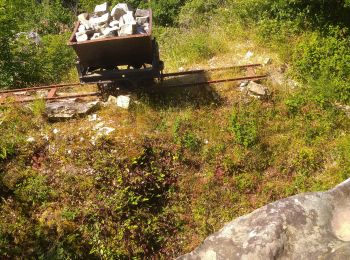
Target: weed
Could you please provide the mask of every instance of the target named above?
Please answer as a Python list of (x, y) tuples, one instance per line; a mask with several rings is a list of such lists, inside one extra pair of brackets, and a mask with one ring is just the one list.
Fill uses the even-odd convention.
[(189, 150), (192, 152), (198, 152), (203, 144), (196, 134), (192, 132), (191, 128), (192, 128), (190, 123), (189, 120), (177, 119), (174, 125), (173, 132), (175, 143), (176, 143)]
[(245, 109), (239, 110), (234, 110), (231, 115), (230, 122), (231, 123), (230, 127), (231, 131), (235, 134), (235, 138), (238, 143), (246, 147), (250, 147), (257, 143), (258, 139), (258, 121), (253, 110)]
[(45, 111), (45, 107), (46, 105), (44, 100), (42, 99), (36, 99), (36, 101), (35, 99), (31, 105), (31, 109), (35, 117), (39, 117), (43, 115)]
[(26, 203), (34, 204), (34, 205), (38, 203), (41, 204), (45, 202), (49, 199), (50, 194), (50, 190), (46, 183), (47, 182), (46, 177), (38, 175), (39, 176), (30, 177), (26, 179), (18, 185), (15, 194), (19, 200), (20, 200)]

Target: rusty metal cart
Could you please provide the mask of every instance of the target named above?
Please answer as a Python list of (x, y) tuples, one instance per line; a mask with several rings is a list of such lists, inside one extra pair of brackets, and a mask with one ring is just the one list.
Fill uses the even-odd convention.
[(73, 48), (78, 58), (76, 64), (79, 77), (81, 83), (104, 83), (109, 82), (114, 83), (119, 81), (143, 79), (162, 79), (162, 74), (164, 67), (164, 63), (160, 60), (158, 44), (152, 35), (152, 10), (149, 9), (150, 16), (149, 27), (149, 31), (145, 34), (138, 34), (127, 36), (117, 36), (109, 38), (77, 42), (75, 34), (78, 30), (79, 24), (78, 22), (68, 43)]

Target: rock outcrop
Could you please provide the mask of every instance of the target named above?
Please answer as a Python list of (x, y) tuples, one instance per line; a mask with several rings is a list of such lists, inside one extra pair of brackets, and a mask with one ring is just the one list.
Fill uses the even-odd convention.
[(66, 99), (68, 100), (64, 100), (48, 103), (46, 105), (46, 114), (49, 120), (53, 121), (57, 121), (86, 115), (98, 109), (100, 105), (100, 101), (90, 101), (90, 102), (77, 99)]
[(210, 236), (194, 251), (177, 259), (181, 260), (204, 259), (250, 259), (350, 259), (350, 179), (345, 182), (326, 192), (310, 193), (293, 196), (267, 205), (233, 221), (224, 226), (224, 228)]

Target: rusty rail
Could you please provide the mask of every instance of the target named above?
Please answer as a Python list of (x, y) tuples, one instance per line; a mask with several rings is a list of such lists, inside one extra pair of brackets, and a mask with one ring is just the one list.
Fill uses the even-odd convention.
[(34, 91), (47, 89), (58, 88), (69, 87), (78, 86), (82, 84), (80, 83), (69, 83), (65, 84), (61, 84), (51, 85), (28, 88), (14, 89), (0, 91), (0, 95), (2, 94), (13, 93), (27, 91)]
[(241, 69), (259, 67), (263, 65), (261, 64), (247, 64), (249, 65), (244, 65), (225, 67), (208, 69), (204, 70), (205, 69), (198, 70), (194, 70), (178, 72), (170, 73), (166, 73), (162, 75), (163, 78), (168, 77), (173, 77), (187, 75), (198, 74), (202, 73), (218, 71), (222, 71), (236, 69)]
[(166, 89), (170, 88), (185, 87), (195, 86), (204, 85), (216, 84), (223, 83), (239, 81), (259, 80), (266, 78), (267, 78), (268, 75), (261, 75), (257, 76), (251, 76), (245, 77), (233, 78), (218, 80), (205, 81), (201, 82), (187, 83), (175, 85), (166, 86)]
[[(16, 96), (14, 101), (5, 102), (6, 98), (17, 92), (29, 92), (48, 89), (48, 96), (41, 99), (48, 101), (64, 99), (76, 98), (92, 96), (98, 96), (102, 94), (99, 92), (93, 92), (89, 93), (72, 95), (64, 96), (55, 96), (57, 91), (59, 88), (83, 86), (85, 84), (77, 83), (68, 83), (66, 84), (59, 84), (27, 88), (6, 90), (0, 91), (0, 104), (11, 103), (22, 103), (31, 102), (37, 99), (35, 98), (22, 99), (18, 98), (16, 101)], [(259, 80), (263, 79), (267, 77), (267, 75), (255, 75), (248, 73), (251, 75), (244, 77), (232, 78), (216, 80), (188, 83), (167, 86), (161, 87), (151, 87), (145, 89), (154, 90), (165, 90), (171, 88), (179, 88), (203, 85), (217, 84), (222, 83), (240, 81), (255, 80)], [(252, 70), (253, 68), (263, 66), (260, 64), (250, 64), (246, 65), (234, 66), (218, 68), (214, 68), (206, 70), (194, 70), (179, 72), (169, 73), (163, 74), (163, 78), (203, 73), (208, 72), (229, 70), (238, 68), (239, 69), (245, 69)], [(109, 81), (105, 81), (101, 82), (94, 82), (89, 84), (95, 84), (112, 83)]]
[(94, 96), (99, 96), (102, 94), (99, 92), (93, 92), (89, 93), (75, 95), (59, 96), (54, 97), (36, 98), (32, 98), (16, 100), (7, 102), (2, 102), (0, 98), (0, 104), (5, 104), (22, 103), (26, 103), (34, 101), (40, 99), (47, 101), (60, 100), (65, 99), (78, 98)]
[[(207, 72), (222, 71), (234, 69), (241, 69), (259, 67), (263, 65), (261, 64), (250, 64), (246, 65), (242, 65), (226, 67), (208, 69), (204, 70), (205, 69), (199, 70), (193, 70), (180, 72), (166, 73), (162, 75), (163, 78), (181, 76), (194, 74), (198, 74)], [(78, 83), (66, 83), (64, 84), (58, 84), (43, 86), (27, 88), (14, 89), (4, 90), (0, 91), (0, 95), (2, 94), (6, 94), (20, 92), (28, 91), (28, 92), (40, 90), (51, 89), (55, 88), (57, 89), (67, 87), (71, 87), (80, 86), (84, 84)], [(101, 82), (93, 82), (90, 84), (106, 83), (110, 83), (110, 81), (105, 81)]]

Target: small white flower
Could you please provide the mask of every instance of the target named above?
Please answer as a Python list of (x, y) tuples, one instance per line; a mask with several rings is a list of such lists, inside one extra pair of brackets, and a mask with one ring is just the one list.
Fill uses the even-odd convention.
[(27, 142), (31, 143), (35, 141), (36, 140), (32, 137), (28, 137)]
[(99, 119), (97, 115), (98, 114), (93, 114), (88, 116), (88, 121), (95, 121)]

